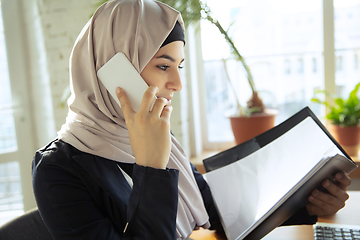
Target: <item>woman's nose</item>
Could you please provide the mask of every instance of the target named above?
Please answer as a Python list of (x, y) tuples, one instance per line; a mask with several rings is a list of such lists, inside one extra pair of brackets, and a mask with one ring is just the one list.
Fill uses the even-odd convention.
[(177, 71), (175, 73), (171, 75), (171, 79), (169, 79), (169, 81), (167, 85), (167, 87), (173, 89), (173, 91), (180, 91), (182, 88), (182, 84), (181, 80), (180, 73), (181, 72)]

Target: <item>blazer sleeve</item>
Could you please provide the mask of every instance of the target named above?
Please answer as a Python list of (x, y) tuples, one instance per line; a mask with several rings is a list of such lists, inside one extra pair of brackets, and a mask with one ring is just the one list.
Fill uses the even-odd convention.
[(122, 235), (119, 229), (115, 228), (110, 218), (104, 214), (100, 206), (96, 203), (86, 187), (73, 169), (69, 166), (67, 161), (58, 154), (51, 152), (46, 152), (42, 154), (36, 153), (33, 163), (32, 171), (33, 189), (40, 214), (44, 222), (50, 233), (55, 240), (60, 239), (76, 240), (109, 239), (114, 240), (122, 239)]
[(178, 198), (178, 171), (171, 169), (161, 170), (148, 167), (139, 166), (135, 164), (132, 174), (133, 184), (133, 189), (130, 198), (127, 211), (128, 215), (128, 225), (125, 230), (125, 239), (176, 239), (176, 221)]
[[(120, 196), (126, 196), (123, 203), (119, 203), (119, 198), (114, 200), (113, 196), (109, 196), (107, 191), (98, 185), (97, 181), (86, 171), (80, 172), (67, 157), (62, 154), (56, 149), (36, 153), (33, 162), (32, 172), (33, 176), (33, 188), (39, 210), (45, 224), (54, 239), (80, 240), (105, 239), (109, 240), (130, 239), (176, 239), (176, 219), (178, 192), (178, 170), (160, 170), (134, 165), (132, 177), (134, 185), (132, 190), (126, 191), (120, 186), (122, 182), (113, 178), (111, 188)], [(113, 171), (122, 176), (115, 163), (101, 163), (101, 167), (108, 164), (115, 167)], [(104, 167), (99, 173), (114, 175), (111, 171), (100, 172), (110, 168)], [(89, 156), (89, 166), (92, 160)]]

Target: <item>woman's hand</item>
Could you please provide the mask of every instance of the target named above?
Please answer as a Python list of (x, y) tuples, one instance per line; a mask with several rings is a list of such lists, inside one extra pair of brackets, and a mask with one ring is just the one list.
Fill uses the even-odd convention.
[(170, 116), (172, 111), (172, 107), (167, 99), (161, 98), (156, 99), (153, 109), (150, 112), (150, 108), (154, 98), (157, 93), (158, 88), (154, 86), (150, 86), (144, 94), (139, 111), (135, 112), (124, 90), (118, 87), (116, 93), (121, 105), (124, 115), (129, 134), (129, 139), (135, 158), (136, 164), (161, 169), (165, 169), (168, 162), (171, 148), (170, 121)]
[(338, 183), (334, 183), (328, 179), (323, 181), (322, 186), (329, 192), (327, 193), (315, 189), (308, 198), (309, 202), (306, 206), (309, 215), (316, 215), (321, 216), (328, 215), (332, 215), (345, 206), (345, 202), (349, 197), (346, 191), (348, 187), (351, 183), (351, 179), (343, 172), (339, 172), (335, 174), (335, 179)]

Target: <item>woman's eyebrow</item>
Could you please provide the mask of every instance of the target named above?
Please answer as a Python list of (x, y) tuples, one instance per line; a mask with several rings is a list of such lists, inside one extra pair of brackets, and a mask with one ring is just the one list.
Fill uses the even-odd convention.
[[(176, 62), (175, 59), (170, 56), (166, 54), (164, 54), (155, 58), (158, 58), (156, 59), (162, 58), (166, 58), (164, 59), (170, 60), (170, 61), (175, 63)], [(180, 61), (182, 62), (185, 60), (183, 59)]]

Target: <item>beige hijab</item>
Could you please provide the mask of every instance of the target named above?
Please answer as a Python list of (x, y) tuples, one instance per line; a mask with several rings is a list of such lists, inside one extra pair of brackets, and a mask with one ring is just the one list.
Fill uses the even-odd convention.
[[(66, 122), (58, 133), (58, 137), (81, 151), (120, 162), (135, 163), (122, 111), (120, 107), (97, 78), (96, 71), (118, 52), (123, 52), (131, 61), (137, 71), (141, 72), (154, 55), (173, 28), (177, 20), (183, 26), (183, 22), (179, 12), (162, 3), (149, 0), (112, 0), (101, 6), (85, 26), (76, 41), (70, 57), (70, 74), (71, 96), (68, 101), (69, 111)], [(185, 238), (190, 235), (196, 225), (200, 226), (209, 227), (208, 216), (204, 206), (202, 198), (195, 180), (189, 163), (180, 144), (172, 137), (172, 145), (168, 168), (178, 169), (180, 173), (178, 189), (179, 195), (177, 218), (177, 228), (178, 238)]]

